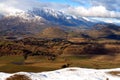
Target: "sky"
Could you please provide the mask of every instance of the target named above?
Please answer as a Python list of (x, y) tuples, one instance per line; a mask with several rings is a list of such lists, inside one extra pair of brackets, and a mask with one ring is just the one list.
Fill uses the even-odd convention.
[(0, 13), (5, 13), (14, 12), (12, 13), (16, 12), (23, 11), (34, 8), (34, 7), (41, 8), (43, 7), (50, 8), (57, 10), (63, 11), (64, 13), (76, 16), (88, 16), (103, 17), (120, 17), (120, 1), (118, 0), (0, 0)]

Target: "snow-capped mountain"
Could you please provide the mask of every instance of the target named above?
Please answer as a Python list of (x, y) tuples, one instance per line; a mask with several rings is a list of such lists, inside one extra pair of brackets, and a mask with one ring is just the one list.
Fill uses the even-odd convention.
[(79, 27), (88, 27), (88, 28), (96, 24), (97, 23), (110, 23), (118, 25), (120, 25), (120, 19), (116, 18), (109, 18), (93, 17), (85, 17), (70, 15), (65, 13), (61, 11), (56, 10), (48, 8), (34, 8), (29, 10), (23, 11), (22, 9), (20, 12), (20, 10), (13, 13), (13, 11), (8, 13), (9, 14), (5, 14), (3, 15), (8, 17), (9, 16), (22, 17), (24, 19), (32, 21), (30, 20), (32, 20), (36, 21), (34, 20), (41, 20), (41, 21), (43, 20), (47, 22), (48, 24), (48, 22), (54, 25), (66, 26)]
[(54, 24), (56, 24), (66, 26), (90, 26), (93, 24), (89, 21), (88, 21), (81, 17), (78, 17), (66, 14), (64, 12), (55, 10), (54, 9), (42, 8), (33, 8), (33, 10), (29, 10), (28, 13), (32, 15), (35, 15), (40, 16)]
[[(13, 13), (14, 12), (10, 12), (6, 14), (3, 14), (4, 17), (20, 17), (23, 22), (23, 19), (29, 21), (33, 20), (32, 21), (38, 20), (36, 21), (41, 20), (42, 22), (42, 20), (46, 21), (47, 24), (49, 21), (50, 24), (64, 26), (83, 26), (88, 27), (86, 26), (91, 26), (92, 23), (91, 22), (86, 20), (81, 17), (71, 16), (73, 15), (68, 15), (62, 12), (63, 11), (58, 11), (53, 9), (43, 8), (34, 8), (31, 10), (26, 11), (22, 11), (22, 10), (17, 12), (17, 11)], [(2, 17), (1, 15), (0, 20)]]
[[(6, 14), (1, 14), (0, 12), (0, 31), (2, 34), (0, 35), (7, 35), (11, 33), (12, 31), (12, 35), (21, 34), (19, 35), (24, 34), (34, 34), (38, 33), (44, 29), (48, 27), (57, 27), (55, 26), (62, 28), (63, 28), (68, 31), (72, 29), (73, 30), (78, 30), (76, 31), (83, 30), (89, 30), (93, 28), (96, 29), (94, 28), (99, 29), (95, 27), (97, 23), (98, 25), (100, 23), (107, 25), (105, 26), (110, 25), (107, 23), (114, 24), (115, 24), (119, 26), (120, 24), (120, 19), (118, 18), (107, 18), (91, 17), (84, 17), (76, 16), (64, 13), (64, 12), (48, 8), (34, 8), (32, 9), (24, 11), (22, 10), (17, 11), (17, 10), (13, 12), (13, 11)], [(98, 26), (96, 27), (100, 27), (102, 26)]]
[[(9, 77), (14, 75), (15, 74), (21, 75), (20, 74), (28, 76), (30, 79), (35, 80), (120, 80), (120, 73), (119, 75), (120, 70), (119, 68), (117, 69), (105, 69), (99, 70), (93, 69), (77, 68), (65, 68), (67, 69), (63, 69), (54, 71), (47, 72), (37, 73), (32, 73), (22, 72), (11, 74), (4, 73), (0, 73), (0, 80), (4, 80)], [(112, 75), (111, 71), (112, 72), (116, 72), (117, 73)], [(10, 80), (12, 80), (11, 78)]]

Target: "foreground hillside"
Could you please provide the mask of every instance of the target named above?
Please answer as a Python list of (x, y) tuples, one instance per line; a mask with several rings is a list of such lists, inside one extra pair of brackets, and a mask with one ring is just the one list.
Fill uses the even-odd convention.
[(120, 71), (119, 67), (118, 69), (105, 69), (99, 70), (93, 69), (77, 68), (65, 68), (67, 69), (63, 69), (54, 71), (47, 72), (37, 73), (32, 73), (22, 72), (11, 74), (4, 73), (0, 73), (0, 80), (6, 80), (4, 79), (9, 80), (120, 80)]

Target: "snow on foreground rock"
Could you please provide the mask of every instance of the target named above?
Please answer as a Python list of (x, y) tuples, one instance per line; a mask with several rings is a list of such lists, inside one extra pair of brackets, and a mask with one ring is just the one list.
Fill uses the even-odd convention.
[(114, 69), (103, 69), (99, 70), (93, 69), (77, 68), (64, 68), (66, 69), (62, 69), (54, 71), (46, 72), (37, 73), (33, 73), (21, 72), (12, 74), (2, 73), (1, 71), (0, 76), (0, 80), (4, 80), (9, 77), (15, 74), (20, 74), (25, 75), (29, 77), (33, 80), (120, 80), (120, 74), (114, 75), (109, 74), (109, 72), (114, 71), (120, 72), (120, 68)]

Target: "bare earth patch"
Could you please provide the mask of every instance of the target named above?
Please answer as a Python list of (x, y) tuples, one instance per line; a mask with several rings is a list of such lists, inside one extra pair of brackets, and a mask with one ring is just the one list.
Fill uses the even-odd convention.
[(115, 76), (119, 76), (120, 78), (120, 71), (112, 71), (108, 72), (108, 73)]
[(21, 75), (16, 74), (12, 76), (11, 76), (5, 80), (32, 80), (27, 76), (23, 75), (19, 74)]
[(68, 71), (77, 71), (77, 69), (68, 69)]

